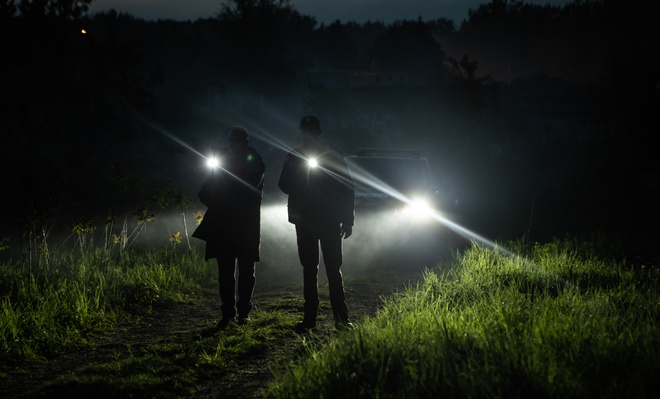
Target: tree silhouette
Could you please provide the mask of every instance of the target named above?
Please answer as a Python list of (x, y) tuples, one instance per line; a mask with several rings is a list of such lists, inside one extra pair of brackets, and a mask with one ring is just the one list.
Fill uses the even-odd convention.
[(288, 84), (300, 67), (308, 67), (312, 60), (309, 50), (309, 41), (316, 23), (313, 18), (303, 16), (293, 9), (288, 0), (232, 0), (224, 5), (219, 15), (219, 51), (227, 51), (227, 61), (231, 68), (231, 73), (240, 79), (243, 83), (262, 88)]
[(313, 52), (317, 55), (315, 61), (315, 65), (328, 68), (355, 68), (358, 54), (355, 44), (349, 35), (343, 24), (339, 21), (337, 21), (327, 26), (321, 26), (318, 30), (315, 36)]
[[(130, 118), (137, 109), (182, 134), (203, 136), (217, 133), (218, 125), (239, 116), (267, 126), (275, 120), (260, 120), (262, 108), (252, 106), (255, 98), (279, 115), (278, 121), (290, 119), (302, 109), (325, 101), (329, 126), (346, 133), (347, 144), (366, 132), (380, 139), (389, 133), (433, 131), (428, 136), (455, 135), (456, 143), (468, 133), (487, 142), (499, 134), (523, 138), (519, 152), (533, 153), (531, 135), (570, 134), (603, 130), (623, 136), (612, 148), (627, 150), (625, 164), (652, 171), (653, 146), (647, 142), (648, 132), (657, 130), (659, 53), (653, 40), (658, 37), (657, 4), (607, 0), (576, 0), (561, 7), (502, 0), (487, 1), (471, 11), (458, 29), (449, 20), (348, 23), (317, 24), (315, 17), (299, 14), (288, 0), (229, 0), (217, 15), (193, 22), (147, 21), (114, 11), (86, 16), (91, 0), (0, 0), (0, 50), (3, 62), (0, 103), (2, 143), (0, 159), (7, 160), (1, 178), (14, 187), (54, 190), (52, 200), (74, 205), (72, 195), (98, 189), (111, 173), (90, 167), (91, 162), (125, 163), (148, 182), (182, 168), (171, 160), (186, 151), (171, 143), (156, 148), (153, 133)], [(381, 77), (392, 70), (406, 75), (408, 87), (365, 84), (359, 87), (327, 87), (315, 91), (305, 84), (309, 69), (315, 67), (360, 71), (379, 66)], [(83, 190), (54, 185), (73, 183), (76, 178), (87, 184)], [(485, 100), (502, 92), (500, 108)], [(557, 113), (562, 107), (571, 109), (572, 115)], [(68, 158), (77, 162), (75, 167), (64, 162)], [(101, 158), (111, 151), (115, 159)], [(462, 123), (470, 124), (470, 129), (460, 129)], [(242, 101), (243, 91), (251, 95)]]
[(429, 84), (444, 61), (445, 56), (440, 45), (432, 36), (430, 32), (422, 21), (404, 21), (389, 28), (377, 39), (371, 52), (371, 58), (377, 60), (384, 69), (397, 71), (407, 72), (410, 84)]
[(78, 20), (86, 13), (90, 5), (93, 0), (20, 0), (17, 7), (23, 17), (30, 18), (36, 18), (40, 17), (55, 18), (67, 20)]
[(486, 85), (492, 85), (496, 83), (490, 76), (486, 75), (481, 77), (477, 76), (478, 61), (469, 59), (468, 55), (464, 55), (460, 60), (452, 57), (447, 58), (450, 66), (450, 72), (454, 78), (452, 93), (457, 101), (461, 103), (468, 110), (471, 115), (477, 114), (485, 105), (488, 92)]

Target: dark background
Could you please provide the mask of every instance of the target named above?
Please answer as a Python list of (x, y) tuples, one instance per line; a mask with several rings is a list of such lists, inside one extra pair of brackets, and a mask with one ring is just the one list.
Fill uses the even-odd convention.
[(191, 213), (204, 175), (203, 160), (186, 145), (204, 154), (212, 145), (222, 145), (231, 126), (244, 125), (266, 162), (265, 204), (278, 203), (285, 199), (275, 185), (285, 152), (277, 144), (298, 145), (298, 122), (304, 114), (316, 114), (321, 120), (324, 139), (348, 155), (363, 147), (421, 148), (433, 164), (446, 205), (457, 222), (492, 239), (530, 238), (541, 241), (570, 234), (604, 232), (623, 239), (645, 257), (656, 252), (659, 182), (654, 135), (659, 131), (660, 58), (657, 44), (659, 15), (657, 4), (621, 1), (576, 1), (561, 7), (527, 5), (518, 1), (490, 1), (471, 11), (460, 27), (446, 19), (412, 21), (317, 24), (314, 16), (302, 15), (284, 1), (230, 1), (220, 14), (192, 22), (144, 21), (116, 11), (86, 15), (89, 2), (1, 0), (0, 29), (2, 56), (0, 124), (4, 215), (0, 227), (0, 237), (10, 237), (9, 246), (17, 250), (29, 231), (65, 232), (78, 220), (93, 220), (101, 228), (110, 213), (123, 218), (143, 206), (154, 212), (175, 208), (177, 194), (189, 195)]

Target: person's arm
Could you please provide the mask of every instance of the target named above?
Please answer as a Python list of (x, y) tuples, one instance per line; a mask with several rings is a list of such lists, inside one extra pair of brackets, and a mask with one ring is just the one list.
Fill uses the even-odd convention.
[(263, 187), (264, 181), (265, 165), (262, 158), (260, 154), (253, 150), (249, 155), (247, 162), (248, 170), (248, 174), (246, 177), (247, 182), (254, 187), (258, 189), (262, 189)]
[(279, 177), (278, 186), (284, 194), (290, 194), (294, 191), (296, 184), (296, 175), (298, 172), (297, 161), (297, 157), (292, 154), (287, 154)]
[(213, 200), (212, 177), (208, 177), (203, 184), (198, 194), (201, 203), (208, 207)]

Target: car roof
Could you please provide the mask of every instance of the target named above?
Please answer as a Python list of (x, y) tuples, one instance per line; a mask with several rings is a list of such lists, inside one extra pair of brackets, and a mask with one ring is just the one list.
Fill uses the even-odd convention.
[(398, 158), (423, 158), (421, 150), (417, 149), (399, 149), (377, 148), (363, 148), (356, 151), (354, 155), (349, 156), (350, 158), (363, 157), (375, 157)]

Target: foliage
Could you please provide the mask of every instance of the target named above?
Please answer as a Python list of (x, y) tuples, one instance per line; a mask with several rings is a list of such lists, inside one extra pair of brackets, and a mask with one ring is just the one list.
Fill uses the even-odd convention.
[(86, 13), (90, 5), (93, 0), (19, 0), (17, 3), (17, 8), (21, 15), (28, 18), (36, 18), (41, 17), (58, 18), (72, 20), (78, 19)]
[(446, 57), (442, 50), (441, 44), (433, 38), (429, 29), (423, 21), (404, 21), (389, 28), (375, 41), (373, 49), (370, 53), (371, 59), (378, 63), (378, 69), (396, 72), (403, 72), (409, 75), (407, 84), (414, 85), (436, 85), (440, 83), (443, 73), (443, 63)]
[(128, 252), (116, 264), (106, 265), (103, 249), (91, 249), (81, 254), (76, 251), (55, 256), (51, 260), (51, 268), (32, 275), (26, 280), (22, 269), (10, 264), (0, 265), (2, 307), (0, 313), (0, 352), (5, 360), (33, 359), (62, 352), (72, 347), (91, 345), (95, 334), (112, 329), (121, 321), (148, 311), (154, 306), (167, 306), (188, 301), (191, 295), (203, 288), (211, 281), (208, 266), (199, 254), (181, 256), (171, 252)]
[(214, 335), (208, 334), (186, 342), (172, 342), (165, 340), (152, 343), (142, 350), (133, 352), (128, 356), (109, 363), (96, 364), (81, 368), (77, 373), (64, 376), (43, 390), (53, 396), (62, 391), (67, 391), (72, 386), (76, 386), (76, 392), (82, 394), (96, 394), (101, 387), (104, 392), (112, 391), (114, 395), (127, 396), (150, 397), (156, 392), (159, 397), (172, 398), (193, 396), (201, 392), (208, 381), (226, 377), (227, 373), (236, 367), (236, 363), (242, 359), (267, 354), (278, 357), (278, 353), (268, 353), (273, 343), (291, 334), (289, 326), (293, 323), (293, 318), (271, 312), (254, 312), (259, 314), (256, 320), (248, 326), (232, 325), (221, 334)]
[[(341, 22), (318, 26), (314, 18), (300, 13), (287, 1), (227, 1), (217, 16), (193, 22), (145, 21), (117, 12), (86, 15), (89, 2), (51, 1), (2, 1), (0, 30), (5, 64), (2, 109), (3, 158), (25, 167), (1, 169), (2, 178), (15, 189), (5, 194), (7, 203), (23, 208), (6, 224), (14, 226), (36, 206), (40, 219), (49, 217), (48, 203), (69, 212), (83, 208), (114, 208), (119, 200), (135, 205), (136, 197), (174, 175), (179, 182), (188, 178), (192, 161), (166, 145), (133, 117), (142, 114), (186, 132), (183, 140), (199, 142), (223, 125), (247, 122), (281, 131), (280, 122), (298, 118), (301, 111), (325, 113), (329, 132), (345, 133), (350, 144), (405, 146), (413, 145), (457, 155), (457, 161), (440, 152), (436, 157), (446, 159), (463, 182), (482, 173), (468, 168), (493, 156), (491, 148), (509, 148), (500, 161), (525, 161), (521, 178), (508, 168), (500, 175), (510, 183), (524, 188), (526, 197), (555, 181), (544, 168), (555, 168), (558, 156), (573, 160), (560, 164), (580, 177), (579, 185), (594, 182), (593, 170), (604, 170), (582, 157), (617, 157), (638, 171), (652, 170), (652, 149), (643, 133), (655, 126), (657, 58), (648, 39), (657, 36), (657, 25), (634, 16), (631, 10), (638, 9), (640, 15), (652, 13), (648, 5), (625, 6), (624, 2), (574, 1), (562, 7), (533, 5), (517, 1), (490, 1), (472, 10), (458, 29), (449, 21), (398, 21), (393, 24)], [(621, 133), (621, 140), (612, 140), (613, 150), (593, 151), (592, 143), (566, 151), (564, 142), (549, 142), (558, 129), (563, 136), (578, 141), (581, 134), (595, 130), (599, 137)], [(330, 68), (342, 78), (313, 86), (309, 70)], [(647, 198), (646, 177), (641, 178), (628, 198)], [(41, 19), (22, 16), (18, 6), (40, 8)], [(447, 73), (451, 66), (465, 77), (455, 86)], [(580, 85), (580, 96), (558, 82), (570, 81)], [(545, 99), (553, 103), (535, 112), (535, 102)], [(398, 70), (408, 77), (389, 87)], [(537, 76), (548, 77), (547, 86), (535, 85)], [(486, 75), (501, 84), (486, 86)], [(554, 107), (566, 107), (567, 113), (555, 112)], [(466, 156), (461, 145), (475, 150)], [(592, 186), (584, 190), (585, 197), (593, 192)], [(469, 158), (471, 166), (458, 165)], [(43, 228), (34, 229), (43, 238)], [(380, 102), (393, 97), (399, 101)]]
[[(312, 36), (315, 23), (313, 19), (300, 14), (290, 5), (288, 0), (233, 0), (224, 5), (218, 17), (221, 43), (227, 58), (226, 62), (230, 67), (230, 73), (239, 78), (241, 83), (249, 86), (270, 91), (272, 87), (283, 88), (283, 85), (291, 84), (300, 63), (308, 49), (308, 40)], [(305, 65), (310, 62), (305, 60)]]
[(502, 251), (474, 247), (454, 259), (455, 266), (445, 275), (428, 270), (422, 282), (386, 302), (384, 309), (375, 317), (364, 321), (358, 330), (343, 336), (323, 348), (311, 349), (306, 362), (293, 365), (264, 391), (268, 398), (319, 397), (502, 397), (513, 398), (644, 397), (658, 388), (660, 346), (657, 321), (660, 314), (658, 285), (660, 272), (656, 266), (634, 266), (624, 262), (605, 261), (593, 256), (584, 256), (571, 242), (558, 242), (537, 246), (528, 257), (512, 256)]
[[(247, 326), (232, 324), (221, 334), (205, 334), (186, 341), (157, 340), (140, 350), (110, 362), (85, 366), (43, 387), (41, 392), (54, 394), (75, 386), (77, 393), (100, 388), (128, 395), (146, 395), (161, 391), (177, 397), (199, 393), (200, 382), (227, 374), (239, 359), (269, 356), (277, 366), (273, 379), (260, 393), (266, 397), (511, 397), (639, 397), (657, 388), (658, 329), (660, 272), (655, 265), (630, 264), (618, 251), (604, 252), (603, 248), (617, 247), (609, 242), (574, 237), (543, 244), (512, 243), (492, 249), (473, 246), (432, 270), (427, 270), (420, 282), (385, 300), (383, 308), (373, 317), (365, 317), (354, 331), (337, 333), (333, 338), (311, 335), (303, 338), (302, 358), (280, 358), (292, 348), (281, 351), (279, 340), (290, 340), (295, 317), (283, 310), (291, 307), (290, 298), (273, 298), (273, 310), (255, 310), (253, 321)], [(156, 307), (178, 306), (195, 300), (196, 292), (214, 288), (217, 277), (203, 260), (202, 251), (181, 255), (174, 248), (161, 251), (128, 251), (114, 263), (106, 265), (104, 248), (79, 251), (74, 247), (67, 253), (59, 252), (51, 258), (51, 268), (25, 279), (23, 269), (14, 263), (0, 265), (0, 354), (5, 366), (56, 356), (73, 349), (93, 347), (98, 337), (113, 330), (119, 323), (136, 320)]]

